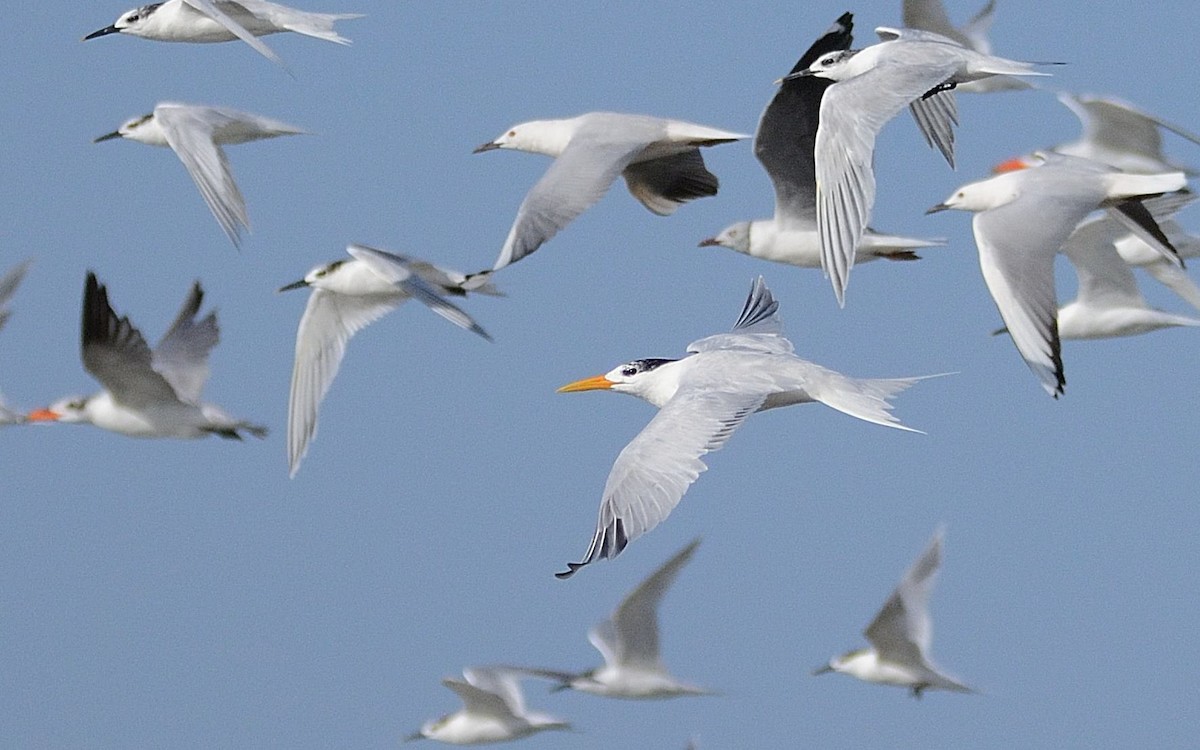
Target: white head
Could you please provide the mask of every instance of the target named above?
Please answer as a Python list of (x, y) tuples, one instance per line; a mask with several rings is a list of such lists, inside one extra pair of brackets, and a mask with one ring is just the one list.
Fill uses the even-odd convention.
[(26, 418), (30, 422), (90, 423), (92, 419), (89, 410), (91, 397), (77, 396), (69, 396), (56, 401), (48, 407), (30, 412)]
[(866, 667), (869, 661), (872, 665), (875, 661), (874, 652), (870, 649), (858, 649), (844, 654), (832, 657), (826, 665), (812, 671), (814, 675), (836, 672), (857, 676)]
[(522, 123), (513, 126), (495, 139), (476, 148), (473, 154), (496, 149), (509, 149), (548, 155), (556, 157), (564, 151), (574, 132), (574, 120), (541, 120)]
[(317, 266), (310, 270), (303, 279), (283, 286), (277, 291), (282, 292), (306, 287), (319, 288), (330, 288), (333, 284), (333, 279), (339, 269), (343, 268), (347, 262), (345, 258), (322, 265)]
[(860, 50), (837, 50), (821, 56), (811, 64), (809, 68), (787, 77), (788, 79), (807, 75), (825, 78), (838, 81), (853, 77), (861, 72), (852, 62)]
[(659, 369), (663, 366), (678, 361), (673, 359), (659, 358), (644, 358), (622, 364), (605, 374), (573, 382), (558, 389), (560, 393), (602, 389), (634, 395), (660, 407), (675, 394), (678, 388), (678, 378), (669, 375), (673, 368)]
[(988, 179), (966, 184), (962, 186), (943, 202), (931, 207), (925, 212), (929, 214), (949, 209), (955, 209), (973, 212), (985, 211), (1005, 205), (1016, 199), (1019, 194), (1018, 186), (1024, 177), (1024, 170), (1007, 172)]
[(117, 138), (127, 138), (134, 140), (157, 145), (167, 145), (165, 137), (154, 117), (153, 112), (127, 120), (117, 130), (95, 138), (92, 143), (98, 143)]
[(727, 227), (714, 237), (703, 240), (698, 245), (702, 247), (709, 246), (723, 246), (748, 255), (750, 251), (750, 244), (751, 222), (743, 221), (731, 225)]
[(163, 3), (153, 3), (124, 12), (112, 25), (86, 35), (83, 40), (87, 40), (114, 33), (128, 33), (136, 36), (141, 28)]

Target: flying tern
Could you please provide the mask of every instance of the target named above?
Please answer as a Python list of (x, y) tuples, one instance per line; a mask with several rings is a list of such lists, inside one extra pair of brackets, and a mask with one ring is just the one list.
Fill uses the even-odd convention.
[(442, 679), (442, 684), (456, 692), (465, 705), (458, 711), (427, 723), (417, 732), (407, 737), (406, 741), (427, 738), (450, 744), (461, 745), (481, 744), (513, 740), (545, 730), (570, 730), (570, 724), (555, 717), (526, 709), (519, 682), (521, 672), (512, 669), (475, 667), (463, 670), (465, 681), (449, 678)]
[[(775, 213), (773, 218), (738, 222), (727, 227), (715, 236), (700, 242), (700, 246), (722, 246), (762, 259), (808, 268), (821, 268), (821, 245), (817, 225), (815, 164), (813, 146), (818, 127), (818, 114), (822, 95), (833, 81), (813, 76), (781, 80), (780, 87), (761, 115), (754, 141), (754, 152), (772, 180), (775, 191)], [(945, 244), (940, 240), (925, 240), (880, 234), (867, 227), (864, 231), (855, 261), (861, 263), (882, 258), (893, 260), (918, 260), (916, 249)], [(846, 12), (804, 54), (792, 69), (793, 73), (808, 69), (818, 57), (832, 51), (848, 49), (852, 42), (852, 14)]]
[(917, 699), (925, 689), (938, 689), (969, 693), (976, 691), (941, 672), (930, 660), (929, 653), (932, 636), (932, 624), (928, 609), (929, 598), (941, 560), (941, 546), (943, 531), (939, 529), (925, 550), (917, 559), (864, 632), (870, 647), (849, 652), (833, 658), (824, 666), (815, 670), (814, 674), (841, 672), (869, 682), (907, 687)]
[(117, 130), (93, 139), (97, 143), (118, 138), (123, 138), (151, 145), (171, 148), (182, 162), (220, 226), (235, 246), (240, 247), (240, 231), (249, 228), (249, 220), (243, 198), (235, 182), (222, 146), (287, 135), (304, 134), (303, 130), (279, 121), (223, 107), (163, 102), (156, 105), (152, 113), (128, 120)]
[(938, 148), (953, 167), (953, 124), (957, 122), (957, 110), (952, 89), (958, 85), (996, 75), (1046, 75), (1032, 69), (1032, 63), (1018, 62), (976, 52), (940, 35), (917, 30), (880, 27), (875, 30), (883, 41), (860, 50), (841, 50), (822, 55), (808, 68), (787, 76), (785, 80), (812, 75), (833, 80), (821, 99), (814, 151), (817, 192), (817, 224), (820, 237), (823, 269), (830, 277), (839, 305), (843, 305), (849, 272), (875, 200), (873, 153), (878, 131), (904, 107), (909, 106), (927, 141)]
[(335, 21), (360, 18), (362, 14), (328, 14), (307, 12), (263, 0), (169, 0), (165, 2), (148, 4), (125, 12), (113, 24), (86, 35), (85, 40), (118, 33), (160, 41), (202, 43), (224, 42), (240, 39), (268, 59), (283, 66), (282, 60), (257, 37), (289, 31), (345, 45), (351, 42), (334, 31)]
[(930, 213), (952, 208), (974, 212), (973, 229), (985, 281), (1019, 352), (1049, 394), (1057, 398), (1065, 388), (1054, 277), (1054, 258), (1079, 223), (1092, 211), (1110, 207), (1109, 215), (1172, 258), (1176, 252), (1140, 200), (1185, 187), (1185, 177), (1181, 172), (1146, 175), (1127, 174), (1088, 159), (1038, 152), (1038, 165), (1005, 173), (960, 187), (951, 197), (929, 209)]
[(717, 194), (718, 178), (707, 170), (699, 148), (740, 140), (749, 136), (686, 122), (643, 115), (593, 112), (568, 119), (532, 121), (512, 126), (499, 137), (474, 149), (476, 153), (497, 149), (512, 149), (551, 156), (556, 160), (526, 196), (494, 266), (496, 270), (531, 254), (589, 207), (596, 203), (619, 176), (623, 176), (630, 192), (650, 211), (666, 217), (687, 201)]
[(735, 430), (755, 411), (817, 401), (854, 417), (880, 425), (915, 432), (892, 416), (890, 398), (924, 378), (856, 379), (795, 357), (792, 344), (782, 335), (777, 303), (760, 276), (755, 282), (732, 332), (705, 337), (688, 345), (689, 356), (679, 359), (646, 358), (627, 362), (605, 374), (564, 385), (559, 393), (603, 389), (636, 396), (660, 408), (652, 421), (618, 454), (603, 491), (595, 534), (581, 562), (568, 564), (569, 570), (556, 575), (564, 579), (594, 560), (616, 557), (626, 545), (664, 520), (705, 467), (700, 457), (723, 446)]
[[(6, 272), (0, 279), (0, 329), (3, 328), (11, 314), (8, 305), (16, 290), (27, 272), (32, 261), (26, 260)], [(0, 426), (11, 424), (21, 423), (25, 419), (23, 415), (8, 408), (0, 396)]]
[(28, 420), (85, 423), (133, 437), (160, 438), (197, 438), (211, 435), (240, 440), (244, 431), (261, 438), (268, 432), (265, 427), (234, 418), (215, 405), (199, 400), (209, 373), (208, 354), (218, 342), (219, 332), (215, 311), (197, 321), (204, 292), (196, 281), (172, 324), (153, 351), (127, 317), (118, 316), (110, 305), (106, 289), (90, 271), (85, 284), (82, 317), (82, 358), (85, 368), (105, 387), (101, 392), (85, 397), (69, 397), (27, 415)]
[[(1064, 92), (1057, 95), (1059, 101), (1076, 115), (1083, 131), (1078, 139), (1045, 149), (1058, 153), (1095, 160), (1126, 172), (1151, 173), (1182, 171), (1194, 174), (1195, 170), (1175, 164), (1168, 160), (1163, 150), (1162, 131), (1169, 131), (1195, 144), (1200, 144), (1200, 136), (1117, 98), (1088, 95), (1077, 95)], [(1035, 157), (1027, 154), (998, 164), (995, 168), (996, 172), (1010, 171), (1027, 165)]]
[[(992, 48), (987, 35), (993, 20), (996, 0), (989, 0), (964, 26), (958, 27), (951, 22), (941, 0), (904, 0), (902, 4), (902, 23), (905, 27), (933, 32), (983, 54), (991, 54)], [(986, 93), (998, 91), (1028, 89), (1032, 86), (1024, 80), (1007, 76), (993, 76), (959, 85), (957, 91), (976, 93)]]
[(611, 616), (591, 629), (588, 634), (589, 640), (602, 655), (605, 662), (604, 666), (582, 673), (574, 673), (537, 669), (523, 670), (531, 674), (559, 681), (561, 687), (609, 697), (636, 699), (668, 698), (689, 695), (712, 695), (711, 691), (680, 682), (668, 672), (660, 654), (657, 610), (665, 593), (674, 582), (679, 572), (690, 560), (701, 540), (697, 539), (688, 544), (643, 581), (622, 600)]
[(316, 432), (319, 406), (337, 374), (349, 340), (357, 331), (399, 306), (409, 298), (415, 298), (446, 319), (489, 340), (488, 334), (467, 314), (447, 300), (445, 296), (464, 296), (469, 292), (500, 295), (489, 280), (491, 272), (467, 275), (423, 261), (361, 245), (349, 245), (347, 251), (351, 257), (315, 267), (301, 280), (282, 287), (280, 292), (305, 287), (313, 289), (298, 328), (290, 393), (287, 443), (290, 476), (294, 476)]

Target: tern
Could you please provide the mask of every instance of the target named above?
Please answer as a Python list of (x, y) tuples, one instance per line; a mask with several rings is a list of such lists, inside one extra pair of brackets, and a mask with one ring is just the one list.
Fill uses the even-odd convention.
[(148, 4), (125, 12), (113, 24), (86, 35), (84, 40), (120, 33), (153, 40), (171, 42), (210, 43), (240, 39), (268, 59), (283, 66), (282, 60), (257, 37), (280, 32), (293, 32), (345, 45), (351, 42), (337, 33), (334, 28), (335, 21), (361, 18), (362, 14), (328, 14), (307, 12), (263, 0), (168, 0), (164, 2)]
[(559, 393), (603, 389), (636, 396), (660, 408), (653, 420), (620, 452), (610, 472), (602, 496), (595, 533), (581, 562), (568, 564), (569, 570), (555, 575), (565, 579), (593, 560), (616, 557), (626, 545), (664, 520), (705, 467), (700, 457), (723, 446), (735, 430), (755, 411), (817, 401), (856, 418), (884, 426), (918, 433), (893, 417), (889, 399), (924, 378), (855, 379), (794, 356), (792, 343), (782, 335), (777, 303), (761, 277), (757, 277), (732, 332), (705, 337), (688, 345), (689, 356), (679, 359), (645, 358), (621, 364), (606, 374), (573, 382), (560, 388)]
[(240, 247), (241, 228), (249, 229), (249, 220), (243, 198), (235, 182), (222, 146), (287, 135), (306, 134), (303, 130), (279, 121), (223, 107), (163, 102), (156, 105), (152, 113), (128, 120), (117, 130), (94, 139), (94, 143), (123, 138), (151, 145), (171, 148), (186, 168), (212, 213), (235, 247)]
[(1021, 356), (1049, 394), (1058, 399), (1065, 387), (1054, 276), (1054, 258), (1079, 223), (1092, 211), (1109, 207), (1111, 216), (1177, 261), (1174, 249), (1140, 200), (1185, 187), (1186, 179), (1182, 172), (1147, 175), (1126, 174), (1095, 161), (1039, 151), (1037, 166), (1008, 172), (960, 187), (949, 199), (930, 208), (928, 214), (950, 208), (974, 212), (973, 229), (985, 282)]
[(211, 435), (240, 440), (244, 431), (262, 439), (268, 433), (265, 427), (232, 417), (215, 405), (199, 401), (209, 373), (208, 354), (218, 342), (219, 330), (215, 312), (196, 320), (204, 293), (198, 281), (193, 285), (173, 323), (153, 351), (127, 317), (119, 317), (110, 306), (106, 289), (90, 271), (85, 284), (82, 317), (82, 358), (85, 369), (101, 382), (105, 390), (87, 397), (69, 397), (27, 415), (28, 420), (85, 423), (133, 437), (156, 438), (197, 438)]
[[(996, 0), (989, 0), (963, 27), (957, 27), (952, 24), (941, 0), (904, 0), (902, 4), (902, 23), (905, 27), (933, 32), (983, 54), (991, 54), (991, 45), (987, 35), (993, 20)], [(1010, 90), (1022, 90), (1031, 88), (1030, 84), (1020, 79), (1006, 76), (992, 76), (987, 78), (962, 84), (956, 89), (963, 92), (982, 93)]]
[(686, 201), (717, 194), (719, 180), (706, 169), (699, 148), (740, 140), (749, 136), (682, 121), (639, 115), (593, 111), (570, 119), (532, 121), (515, 125), (495, 139), (476, 148), (475, 153), (498, 149), (512, 149), (551, 156), (556, 160), (524, 198), (494, 267), (498, 269), (529, 255), (602, 197), (617, 177), (623, 176), (630, 193), (652, 212), (666, 217)]
[[(27, 272), (32, 261), (26, 260), (6, 272), (0, 279), (0, 329), (3, 328), (11, 314), (9, 303)], [(23, 415), (8, 408), (0, 396), (0, 426), (20, 423), (26, 421)]]
[(973, 689), (942, 673), (930, 660), (929, 653), (932, 636), (932, 624), (928, 609), (929, 598), (941, 560), (941, 545), (943, 533), (940, 527), (925, 550), (917, 559), (864, 632), (871, 646), (834, 657), (824, 666), (813, 671), (815, 675), (838, 671), (868, 682), (908, 687), (914, 697), (920, 698), (925, 689), (936, 689), (973, 693)]
[(442, 679), (442, 683), (459, 695), (465, 705), (458, 711), (428, 722), (417, 732), (407, 737), (406, 741), (428, 738), (454, 745), (481, 744), (513, 740), (545, 730), (571, 730), (570, 724), (555, 717), (526, 709), (519, 682), (520, 672), (512, 669), (475, 667), (463, 670), (465, 681), (449, 678)]
[(493, 295), (500, 294), (488, 280), (491, 272), (467, 275), (423, 261), (361, 245), (351, 245), (346, 248), (351, 257), (315, 267), (301, 280), (282, 287), (279, 292), (302, 288), (312, 289), (297, 332), (294, 364), (290, 392), (287, 442), (290, 477), (295, 475), (310, 443), (316, 436), (319, 406), (336, 376), (350, 338), (360, 329), (399, 306), (409, 298), (415, 298), (446, 319), (489, 340), (489, 336), (470, 316), (445, 299), (446, 295), (465, 296), (469, 291)]
[(526, 669), (526, 673), (559, 681), (561, 687), (609, 697), (633, 699), (654, 699), (693, 695), (713, 695), (711, 691), (680, 682), (668, 672), (660, 654), (657, 611), (663, 597), (677, 577), (679, 572), (690, 560), (700, 541), (696, 539), (682, 549), (644, 580), (623, 599), (610, 617), (592, 628), (588, 634), (589, 640), (604, 658), (604, 666), (581, 673), (575, 673), (538, 669)]
[[(753, 257), (808, 268), (821, 268), (821, 249), (816, 216), (816, 184), (813, 145), (818, 126), (818, 115), (822, 94), (833, 82), (813, 75), (783, 81), (761, 116), (754, 140), (754, 153), (770, 176), (775, 190), (775, 213), (773, 218), (738, 222), (727, 227), (715, 236), (701, 241), (700, 246), (723, 246)], [(881, 258), (899, 261), (920, 259), (913, 250), (945, 244), (942, 240), (924, 240), (879, 234), (867, 227), (855, 259), (857, 264)], [(804, 54), (792, 69), (793, 73), (807, 69), (818, 57), (831, 51), (848, 49), (852, 42), (852, 14), (846, 12)]]
[[(1200, 136), (1156, 116), (1120, 99), (1090, 95), (1076, 95), (1064, 92), (1057, 97), (1080, 121), (1082, 132), (1077, 140), (1056, 145), (1044, 150), (1094, 160), (1111, 166), (1122, 171), (1140, 173), (1159, 173), (1171, 171), (1183, 171), (1193, 175), (1195, 170), (1172, 163), (1164, 154), (1161, 131), (1169, 131), (1195, 144), (1200, 144)], [(1003, 172), (1027, 166), (1034, 156), (1024, 155), (998, 164), (993, 171)]]
[(817, 224), (820, 236), (823, 269), (830, 278), (839, 305), (843, 305), (848, 276), (875, 199), (875, 181), (872, 162), (876, 137), (882, 126), (908, 105), (928, 142), (938, 148), (953, 167), (953, 123), (957, 122), (957, 110), (952, 91), (957, 85), (995, 75), (1047, 75), (1033, 70), (1032, 63), (1018, 62), (976, 52), (938, 34), (916, 30), (879, 27), (875, 30), (883, 41), (860, 50), (839, 50), (820, 56), (809, 68), (788, 75), (785, 80), (812, 75), (833, 80), (821, 99), (814, 151), (817, 192)]

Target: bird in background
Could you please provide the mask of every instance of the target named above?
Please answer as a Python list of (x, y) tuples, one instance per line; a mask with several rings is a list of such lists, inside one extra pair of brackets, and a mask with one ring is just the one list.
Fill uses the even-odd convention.
[[(6, 324), (11, 314), (9, 304), (18, 287), (26, 274), (32, 261), (26, 260), (7, 271), (0, 279), (0, 330)], [(25, 422), (24, 416), (8, 407), (1, 395), (0, 398), (0, 426)]]
[(475, 153), (498, 149), (510, 149), (553, 156), (554, 162), (523, 200), (493, 269), (499, 269), (530, 254), (601, 198), (617, 178), (623, 176), (630, 193), (650, 211), (663, 217), (671, 214), (686, 201), (717, 194), (718, 180), (706, 167), (699, 149), (744, 139), (746, 135), (682, 121), (642, 115), (592, 111), (574, 118), (532, 121), (514, 125), (497, 138), (476, 148)]
[(449, 678), (442, 679), (442, 684), (454, 691), (462, 699), (464, 706), (460, 710), (424, 724), (419, 731), (408, 736), (405, 741), (427, 738), (450, 744), (461, 745), (483, 744), (513, 740), (546, 730), (571, 730), (571, 724), (547, 714), (531, 711), (526, 708), (519, 681), (521, 673), (512, 669), (496, 667), (475, 667), (462, 670), (466, 681)]
[(290, 477), (294, 476), (316, 433), (319, 407), (338, 371), (349, 340), (356, 332), (413, 297), (449, 321), (490, 341), (490, 336), (466, 313), (444, 297), (463, 296), (470, 292), (497, 296), (501, 294), (490, 281), (491, 271), (467, 275), (420, 260), (353, 243), (346, 248), (350, 257), (313, 268), (304, 278), (281, 288), (280, 292), (302, 288), (312, 289), (297, 332), (294, 364), (289, 397), (287, 446)]
[(87, 40), (118, 33), (159, 41), (173, 42), (210, 43), (241, 40), (268, 59), (286, 68), (280, 57), (257, 37), (288, 31), (345, 45), (351, 41), (339, 35), (334, 28), (335, 21), (361, 18), (363, 14), (330, 14), (307, 12), (264, 0), (169, 0), (165, 2), (148, 4), (125, 12), (111, 25), (86, 35), (83, 39)]
[(660, 655), (658, 609), (664, 595), (674, 582), (680, 571), (690, 560), (701, 540), (696, 539), (679, 551), (626, 595), (609, 618), (599, 623), (588, 632), (588, 639), (603, 656), (604, 666), (580, 673), (575, 673), (543, 669), (522, 669), (529, 674), (557, 681), (560, 689), (569, 688), (606, 697), (633, 699), (654, 699), (693, 695), (713, 695), (711, 691), (681, 682), (669, 673)]
[[(1056, 98), (1080, 120), (1081, 132), (1079, 138), (1043, 149), (1066, 155), (1090, 159), (1126, 172), (1141, 173), (1157, 173), (1177, 171), (1195, 175), (1196, 170), (1170, 161), (1163, 152), (1162, 131), (1167, 131), (1195, 144), (1200, 144), (1200, 136), (1117, 98), (1061, 92)], [(998, 173), (1022, 168), (1037, 160), (1033, 154), (1026, 154), (1002, 162), (993, 168)]]
[[(754, 140), (754, 153), (771, 178), (775, 193), (775, 212), (773, 218), (738, 222), (727, 227), (715, 236), (701, 241), (700, 246), (723, 246), (754, 257), (809, 268), (821, 268), (821, 245), (817, 222), (814, 144), (819, 122), (819, 110), (823, 93), (833, 82), (815, 75), (781, 80), (778, 90), (761, 115)], [(926, 240), (880, 234), (868, 227), (864, 231), (855, 259), (858, 264), (881, 258), (898, 261), (917, 260), (916, 249), (946, 244), (941, 240)], [(852, 14), (844, 13), (804, 54), (792, 69), (792, 73), (807, 70), (819, 56), (833, 51), (849, 49), (852, 42)]]
[(927, 214), (953, 208), (975, 213), (972, 224), (984, 279), (1017, 349), (1048, 394), (1056, 398), (1064, 392), (1065, 378), (1057, 316), (1054, 259), (1079, 223), (1092, 211), (1108, 207), (1110, 216), (1179, 263), (1175, 251), (1141, 200), (1186, 187), (1186, 177), (1180, 172), (1146, 175), (1124, 173), (1091, 160), (1040, 151), (1038, 165), (1008, 172), (962, 186), (945, 201), (930, 208)]
[(822, 55), (808, 68), (789, 75), (784, 80), (813, 76), (834, 80), (821, 99), (814, 151), (817, 192), (817, 224), (820, 235), (823, 269), (830, 278), (839, 305), (844, 305), (848, 278), (875, 199), (873, 156), (876, 138), (882, 126), (908, 105), (929, 145), (936, 146), (953, 168), (953, 124), (957, 122), (957, 108), (952, 90), (958, 85), (996, 75), (1036, 76), (1045, 74), (1033, 70), (1033, 63), (1018, 62), (976, 52), (940, 35), (918, 30), (877, 27), (881, 42), (860, 50), (839, 50)]
[[(941, 0), (902, 0), (902, 26), (935, 33), (983, 54), (992, 54), (992, 48), (988, 36), (995, 10), (995, 0), (990, 0), (966, 23), (959, 28), (952, 23)], [(1033, 87), (1027, 81), (1008, 76), (991, 76), (986, 78), (961, 84), (955, 90), (967, 93), (987, 93), (1010, 90), (1025, 90)]]
[(936, 575), (940, 567), (943, 529), (939, 527), (927, 547), (915, 561), (864, 632), (871, 646), (833, 657), (826, 665), (814, 670), (815, 675), (838, 672), (869, 682), (910, 688), (913, 697), (920, 698), (926, 688), (972, 693), (973, 689), (941, 672), (932, 662), (929, 655), (932, 636), (932, 623), (929, 611), (929, 601)]
[(627, 545), (665, 519), (706, 466), (699, 457), (722, 447), (737, 428), (755, 411), (817, 401), (850, 416), (887, 427), (918, 432), (901, 424), (891, 413), (891, 398), (923, 378), (855, 379), (794, 356), (792, 344), (782, 334), (778, 305), (760, 276), (753, 283), (741, 314), (730, 333), (716, 334), (691, 343), (683, 359), (643, 358), (621, 364), (607, 373), (564, 385), (559, 393), (601, 389), (637, 396), (660, 409), (651, 421), (619, 454), (610, 472), (602, 496), (595, 533), (584, 558), (556, 576), (566, 578), (593, 561), (617, 556)]
[(127, 317), (117, 315), (109, 303), (107, 290), (90, 271), (85, 282), (82, 316), (82, 358), (85, 369), (97, 379), (105, 389), (88, 397), (71, 396), (26, 415), (30, 422), (85, 423), (136, 438), (197, 438), (211, 435), (240, 440), (244, 431), (262, 439), (268, 433), (265, 427), (234, 418), (215, 405), (201, 401), (201, 392), (209, 374), (208, 355), (218, 342), (219, 330), (215, 312), (196, 320), (204, 294), (198, 281), (193, 285), (173, 323), (153, 350)]
[(243, 197), (235, 181), (222, 146), (287, 135), (306, 134), (303, 130), (276, 120), (224, 107), (163, 102), (156, 105), (152, 113), (128, 120), (117, 130), (94, 139), (94, 143), (123, 138), (150, 145), (171, 148), (186, 168), (216, 220), (235, 247), (240, 247), (242, 229), (249, 230), (250, 224)]

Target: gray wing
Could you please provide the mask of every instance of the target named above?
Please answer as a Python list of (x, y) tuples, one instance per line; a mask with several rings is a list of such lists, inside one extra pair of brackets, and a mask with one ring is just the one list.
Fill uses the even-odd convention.
[[(970, 41), (950, 20), (941, 0), (903, 0), (902, 7), (902, 25), (906, 28), (928, 31), (953, 40), (965, 46), (971, 46)], [(984, 9), (990, 11), (991, 3)]]
[(885, 61), (865, 74), (829, 86), (822, 99), (815, 149), (817, 188), (817, 220), (822, 246), (822, 266), (831, 279), (839, 304), (844, 304), (844, 294), (857, 246), (867, 225), (875, 197), (875, 182), (872, 163), (876, 137), (882, 126), (902, 109), (953, 74), (956, 64), (915, 65)]
[(533, 252), (584, 211), (600, 199), (637, 153), (644, 148), (645, 142), (604, 142), (582, 137), (577, 133), (575, 137), (526, 196), (494, 266), (495, 271)]
[(910, 104), (910, 111), (928, 145), (939, 150), (951, 168), (955, 168), (954, 153), (955, 128), (958, 124), (958, 116), (956, 99), (952, 91), (943, 91), (927, 97), (919, 97)]
[(1091, 96), (1077, 96), (1062, 92), (1057, 98), (1079, 118), (1083, 129), (1082, 141), (1090, 143), (1093, 148), (1109, 153), (1134, 155), (1155, 162), (1167, 164), (1163, 151), (1160, 128), (1168, 130), (1196, 144), (1200, 144), (1200, 136), (1178, 126), (1163, 120), (1130, 104), (1117, 99)]
[(1057, 303), (1054, 279), (1054, 257), (1086, 211), (1071, 210), (1064, 212), (1062, 204), (1051, 196), (1019, 198), (1005, 206), (975, 214), (973, 225), (983, 277), (1018, 350), (1047, 392), (1056, 397), (1062, 393), (1065, 383), (1057, 323)]
[(513, 716), (524, 716), (526, 712), (517, 670), (508, 669), (497, 667), (473, 667), (465, 669), (463, 673), (470, 684), (489, 694), (497, 696), (504, 704), (509, 714)]
[(349, 20), (363, 17), (362, 14), (351, 13), (345, 14), (331, 14), (307, 12), (263, 0), (237, 0), (237, 4), (256, 17), (270, 22), (276, 26), (293, 32), (344, 45), (350, 45), (350, 40), (338, 34), (333, 27), (336, 20)]
[(930, 543), (917, 559), (864, 632), (882, 660), (911, 665), (926, 665), (932, 636), (932, 627), (928, 604), (935, 578), (941, 562), (941, 543), (943, 532), (939, 527)]
[(687, 351), (695, 353), (725, 349), (744, 349), (770, 354), (791, 354), (794, 346), (782, 335), (782, 322), (778, 314), (779, 306), (760, 275), (753, 283), (742, 311), (731, 332), (709, 336), (689, 344)]
[(168, 143), (184, 165), (220, 226), (234, 245), (240, 247), (240, 230), (250, 228), (244, 200), (234, 179), (224, 151), (214, 140), (215, 116), (225, 117), (204, 107), (171, 104), (157, 106), (154, 113), (164, 130)]
[[(791, 226), (811, 227), (816, 220), (816, 186), (814, 146), (819, 124), (819, 108), (824, 91), (834, 82), (815, 76), (803, 76), (789, 80), (782, 80), (779, 89), (763, 111), (755, 134), (754, 153), (769, 175), (775, 190), (775, 220), (784, 228)], [(833, 51), (849, 49), (852, 43), (852, 15), (845, 12), (803, 55), (790, 72), (797, 73), (807, 69), (821, 56)]]
[(3, 327), (11, 313), (7, 307), (15, 292), (30, 267), (32, 260), (26, 260), (11, 269), (0, 278), (0, 329)]
[(463, 702), (465, 711), (475, 715), (491, 717), (502, 720), (510, 719), (513, 714), (504, 700), (502, 696), (493, 693), (466, 682), (448, 678), (444, 678), (441, 683), (456, 693)]
[(298, 328), (289, 398), (287, 436), (289, 476), (295, 475), (312, 439), (316, 437), (319, 407), (339, 369), (348, 341), (359, 330), (400, 305), (406, 299), (400, 295), (356, 296), (342, 295), (319, 289), (313, 289)]
[(472, 332), (490, 341), (491, 337), (465, 312), (442, 297), (437, 289), (424, 278), (418, 269), (407, 258), (370, 247), (355, 244), (348, 246), (347, 251), (354, 257), (364, 262), (382, 278), (396, 285), (399, 290), (423, 303), (434, 312), (458, 326)]
[(687, 151), (658, 158), (629, 164), (623, 172), (629, 192), (650, 211), (661, 216), (671, 215), (681, 204), (699, 198), (717, 195), (719, 183), (717, 177), (707, 170), (698, 147)]
[(285, 68), (287, 67), (279, 57), (264, 43), (227, 14), (221, 10), (217, 3), (210, 0), (182, 0), (185, 4), (218, 23), (228, 31), (249, 45), (258, 52), (268, 59)]
[(696, 539), (682, 549), (649, 576), (625, 597), (614, 612), (610, 620), (615, 637), (615, 655), (617, 663), (657, 667), (661, 664), (659, 642), (657, 610), (664, 595), (677, 578), (679, 572), (690, 560), (700, 541)]
[(557, 575), (563, 579), (594, 560), (616, 557), (629, 542), (652, 529), (668, 516), (690, 486), (706, 468), (700, 457), (723, 446), (730, 436), (765, 400), (765, 394), (752, 392), (724, 392), (706, 389), (690, 389), (684, 386), (621, 452), (614, 463), (604, 488), (596, 530), (587, 552), (579, 563), (568, 563), (569, 571)]
[(99, 284), (94, 274), (89, 272), (86, 280), (82, 314), (82, 358), (85, 369), (100, 381), (116, 402), (137, 409), (179, 400), (170, 383), (159, 373), (153, 369), (151, 351), (142, 335), (126, 317), (118, 317), (109, 304), (106, 287)]
[(1200, 290), (1183, 269), (1163, 259), (1141, 266), (1158, 281), (1166, 286), (1196, 309), (1200, 310)]
[(1082, 222), (1072, 233), (1062, 247), (1062, 252), (1067, 256), (1075, 270), (1078, 280), (1078, 299), (1088, 304), (1103, 307), (1146, 307), (1145, 302), (1130, 267), (1119, 255), (1113, 243), (1113, 237), (1121, 231), (1120, 225), (1106, 216)]
[(168, 381), (181, 401), (199, 405), (203, 388), (209, 375), (208, 356), (219, 340), (219, 330), (215, 310), (199, 321), (195, 320), (203, 299), (203, 291), (199, 282), (195, 282), (174, 321), (152, 352), (151, 366)]

